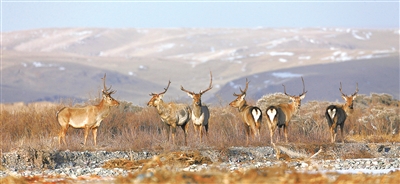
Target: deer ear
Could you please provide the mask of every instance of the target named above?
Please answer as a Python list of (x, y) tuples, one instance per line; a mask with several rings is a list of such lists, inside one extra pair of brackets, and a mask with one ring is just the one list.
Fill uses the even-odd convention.
[(187, 93), (189, 97), (193, 98), (193, 95), (191, 93)]
[(351, 99), (356, 100), (354, 99), (358, 96), (356, 95), (355, 95), (351, 97), (353, 98)]
[(305, 97), (305, 94), (304, 94), (300, 96), (300, 98), (302, 101)]
[(346, 96), (342, 95), (342, 97), (346, 102), (347, 100)]
[(246, 95), (247, 94), (243, 94), (241, 97), (241, 100), (245, 100), (244, 99)]
[(164, 94), (160, 94), (159, 96), (158, 94), (159, 99), (163, 98)]

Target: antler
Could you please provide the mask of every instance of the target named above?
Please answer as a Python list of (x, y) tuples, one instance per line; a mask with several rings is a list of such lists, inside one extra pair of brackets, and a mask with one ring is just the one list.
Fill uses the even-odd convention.
[[(210, 70), (210, 74), (211, 80), (210, 78), (210, 83), (209, 87), (205, 90), (203, 92), (201, 89), (199, 94), (201, 95), (210, 90), (211, 88), (212, 90), (212, 73)], [(181, 90), (190, 94), (193, 95), (196, 93), (194, 92), (189, 91), (185, 89), (184, 88), (181, 84)]]
[(205, 90), (204, 91), (200, 91), (200, 93), (201, 95), (210, 90), (211, 88), (212, 90), (212, 73), (210, 70), (210, 76), (211, 80), (210, 78), (210, 83), (209, 87)]
[[(358, 83), (356, 83), (356, 91), (350, 96), (354, 96), (357, 95), (358, 91), (359, 91), (358, 87)], [(340, 88), (339, 89), (343, 97), (344, 96), (348, 96), (342, 92), (342, 85), (340, 81)]]
[(248, 85), (250, 81), (248, 81), (247, 77), (246, 79), (246, 86), (244, 90), (242, 90), (239, 86), (239, 88), (241, 92), (241, 94), (235, 94), (237, 93), (232, 94), (235, 96), (239, 96), (242, 95), (246, 93), (248, 88)]
[(303, 77), (301, 77), (303, 85), (303, 92), (298, 96), (301, 96), (307, 93), (307, 91), (305, 91), (305, 85)]
[(357, 95), (358, 91), (359, 91), (358, 87), (358, 83), (356, 83), (356, 91), (351, 95), (353, 96)]
[(191, 92), (183, 88), (182, 84), (181, 86), (181, 90), (185, 92), (189, 93), (193, 95), (194, 93), (195, 92)]
[(114, 93), (117, 91), (113, 90), (109, 92), (110, 88), (111, 89), (112, 85), (107, 90), (105, 79), (106, 81), (106, 74), (105, 72), (103, 79), (102, 77), (103, 83), (103, 90), (102, 90), (104, 94), (105, 94), (109, 95)]
[[(298, 96), (301, 96), (307, 93), (307, 91), (305, 91), (305, 86), (303, 77), (301, 77), (303, 86), (303, 92)], [(285, 85), (282, 84), (282, 85), (284, 88), (284, 94), (288, 96), (294, 97), (296, 95), (290, 95), (286, 93), (286, 90)]]
[(166, 93), (166, 91), (167, 91), (169, 87), (171, 82), (169, 80), (169, 82), (166, 88), (164, 88), (164, 91), (160, 93), (156, 94), (157, 93), (153, 93), (149, 94), (150, 96), (159, 95)]
[(288, 96), (293, 96), (286, 93), (286, 89), (284, 84), (281, 85), (284, 87), (284, 94)]

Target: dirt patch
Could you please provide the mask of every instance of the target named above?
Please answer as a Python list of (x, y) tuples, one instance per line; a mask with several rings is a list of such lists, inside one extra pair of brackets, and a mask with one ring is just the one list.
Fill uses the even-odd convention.
[(202, 155), (199, 151), (191, 151), (187, 152), (179, 151), (177, 152), (165, 153), (158, 155), (156, 155), (151, 159), (132, 160), (126, 159), (116, 159), (105, 162), (102, 168), (109, 169), (116, 168), (120, 168), (128, 170), (139, 169), (145, 170), (145, 169), (165, 166), (184, 167), (195, 164), (201, 165), (202, 164), (211, 164), (212, 162), (210, 158)]

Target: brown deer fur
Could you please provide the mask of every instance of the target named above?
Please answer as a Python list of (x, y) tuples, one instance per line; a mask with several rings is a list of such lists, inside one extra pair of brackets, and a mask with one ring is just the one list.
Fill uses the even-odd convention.
[(240, 114), (243, 121), (245, 125), (246, 135), (246, 144), (248, 145), (250, 133), (253, 139), (256, 135), (260, 140), (260, 132), (262, 120), (262, 113), (261, 109), (255, 106), (251, 106), (247, 104), (246, 99), (245, 101), (246, 92), (248, 88), (249, 80), (248, 82), (246, 78), (246, 87), (244, 91), (240, 89), (241, 93), (242, 94), (233, 94), (233, 95), (238, 97), (228, 105), (232, 107), (238, 108)]
[(166, 103), (162, 100), (163, 96), (168, 89), (171, 82), (170, 81), (167, 87), (168, 88), (164, 88), (165, 91), (157, 94), (153, 93), (150, 94), (152, 97), (147, 104), (148, 106), (152, 106), (156, 108), (158, 113), (159, 114), (162, 121), (163, 122), (167, 125), (167, 140), (169, 140), (170, 128), (172, 128), (172, 135), (171, 133), (173, 144), (175, 144), (175, 141), (176, 127), (179, 126), (183, 129), (184, 133), (185, 141), (185, 145), (187, 145), (188, 122), (190, 121), (191, 115), (191, 110), (189, 106), (184, 104), (180, 104), (169, 102), (171, 103)]
[(353, 102), (357, 95), (358, 91), (358, 82), (356, 86), (356, 91), (351, 95), (345, 95), (342, 91), (342, 85), (340, 82), (340, 87), (339, 89), (341, 93), (342, 98), (345, 100), (345, 104), (341, 105), (331, 105), (327, 107), (325, 114), (329, 127), (329, 129), (331, 137), (331, 142), (334, 143), (336, 139), (337, 131), (337, 127), (340, 126), (342, 141), (343, 144), (344, 142), (344, 138), (343, 134), (344, 128), (344, 123), (347, 117), (347, 116), (351, 114), (353, 110)]
[(301, 105), (301, 100), (304, 99), (305, 95), (308, 91), (305, 91), (304, 79), (302, 77), (303, 87), (303, 91), (301, 94), (297, 96), (293, 95), (293, 96), (286, 93), (286, 90), (284, 85), (283, 84), (284, 90), (284, 94), (290, 98), (292, 102), (287, 104), (280, 104), (277, 106), (270, 106), (266, 109), (267, 121), (267, 122), (270, 132), (271, 143), (275, 143), (273, 141), (273, 136), (276, 129), (276, 128), (280, 128), (279, 129), (283, 127), (285, 138), (286, 144), (288, 141), (288, 126), (291, 119), (294, 114), (296, 114)]
[(198, 93), (192, 92), (185, 89), (181, 85), (181, 90), (187, 93), (189, 97), (193, 98), (192, 111), (192, 116), (191, 118), (196, 132), (199, 132), (199, 136), (200, 142), (202, 141), (203, 131), (202, 125), (203, 126), (204, 126), (206, 134), (207, 136), (208, 134), (208, 124), (210, 116), (210, 114), (209, 110), (207, 106), (202, 104), (201, 100), (201, 96), (206, 92), (212, 89), (212, 74), (210, 71), (210, 82), (209, 86), (206, 90), (202, 91), (202, 90)]
[(118, 106), (119, 102), (112, 98), (111, 94), (115, 93), (115, 91), (110, 91), (111, 87), (107, 89), (105, 83), (106, 77), (105, 73), (103, 80), (104, 87), (102, 91), (103, 95), (102, 94), (103, 98), (98, 105), (90, 105), (85, 107), (79, 108), (64, 107), (57, 112), (56, 116), (58, 121), (61, 126), (61, 129), (59, 135), (59, 145), (61, 145), (61, 140), (66, 144), (65, 138), (67, 131), (70, 126), (74, 128), (84, 129), (84, 145), (86, 145), (87, 137), (90, 129), (92, 130), (94, 145), (97, 145), (96, 138), (97, 140), (97, 130), (101, 123), (103, 119), (107, 117), (110, 113), (112, 106)]

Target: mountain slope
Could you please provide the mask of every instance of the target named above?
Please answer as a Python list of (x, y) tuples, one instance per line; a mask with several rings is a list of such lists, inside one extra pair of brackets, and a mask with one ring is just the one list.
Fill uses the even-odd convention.
[[(54, 29), (50, 28), (2, 33), (1, 94), (1, 102), (13, 102), (22, 101), (29, 102), (41, 100), (57, 101), (61, 98), (72, 98), (87, 99), (97, 95), (101, 87), (101, 77), (105, 72), (110, 80), (106, 82), (118, 91), (115, 95), (119, 98), (144, 106), (147, 101), (149, 93), (162, 91), (170, 79), (172, 86), (165, 96), (166, 100), (190, 101), (180, 89), (180, 84), (189, 90), (198, 91), (207, 88), (209, 81), (209, 71), (213, 72), (213, 80), (214, 88), (203, 96), (203, 101), (213, 101), (214, 94), (231, 81), (261, 73), (298, 67), (315, 66), (321, 64), (339, 64), (374, 59), (379, 61), (399, 57), (399, 30), (368, 29), (314, 28), (280, 29), (264, 28), (242, 29), (224, 28), (184, 28), (124, 29), (72, 28)], [(391, 88), (376, 88), (372, 86), (370, 90), (382, 91), (395, 94)], [(372, 76), (380, 76), (380, 71), (369, 70)], [(326, 76), (328, 81), (334, 81), (335, 76)], [(268, 91), (260, 91), (258, 97)], [(342, 81), (351, 81), (352, 78), (346, 78)], [(330, 98), (326, 93), (326, 99)]]

